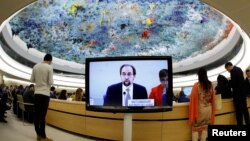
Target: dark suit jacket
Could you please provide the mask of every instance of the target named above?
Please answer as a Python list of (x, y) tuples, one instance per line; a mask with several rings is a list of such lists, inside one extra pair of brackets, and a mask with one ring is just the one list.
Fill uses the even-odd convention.
[[(122, 83), (116, 83), (118, 84), (114, 84), (108, 87), (107, 90), (106, 94), (104, 98), (104, 106), (122, 106)], [(145, 87), (138, 84), (133, 83), (133, 99), (147, 99), (148, 97), (147, 92)]]
[(233, 96), (234, 98), (239, 97), (237, 98), (241, 97), (241, 98), (245, 96), (246, 96), (245, 86), (244, 82), (244, 78), (243, 71), (241, 70), (242, 69), (236, 66), (234, 66), (230, 73), (231, 76), (230, 85), (232, 87), (233, 91)]
[(250, 96), (250, 83), (247, 77), (245, 80), (246, 92), (247, 96)]

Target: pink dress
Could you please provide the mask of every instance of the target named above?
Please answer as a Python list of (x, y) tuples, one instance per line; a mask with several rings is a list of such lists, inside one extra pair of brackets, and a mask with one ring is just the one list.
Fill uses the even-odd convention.
[(208, 92), (206, 92), (200, 87), (199, 83), (196, 83), (193, 87), (191, 95), (190, 104), (190, 110), (189, 117), (189, 121), (192, 126), (192, 130), (194, 131), (198, 131), (207, 130), (207, 126), (214, 123), (214, 92), (212, 87)]

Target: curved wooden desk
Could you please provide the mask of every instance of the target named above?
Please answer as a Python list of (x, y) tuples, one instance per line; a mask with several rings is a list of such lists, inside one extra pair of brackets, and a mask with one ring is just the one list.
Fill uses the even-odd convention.
[[(53, 126), (72, 132), (88, 136), (106, 139), (111, 140), (123, 140), (123, 118), (124, 114), (120, 113), (115, 114), (113, 113), (104, 113), (98, 112), (86, 111), (84, 102), (75, 102), (58, 100), (50, 99), (49, 109), (47, 115), (47, 123)], [(173, 105), (173, 111), (169, 112), (151, 113), (139, 113), (133, 114), (133, 132), (132, 137), (134, 141), (147, 141), (145, 140), (152, 141), (173, 140), (178, 141), (191, 140), (191, 129), (188, 123), (188, 108), (189, 103), (179, 103)], [(235, 115), (233, 106), (232, 99), (226, 99), (222, 101), (222, 109), (217, 111), (216, 112), (216, 124), (236, 124)], [(250, 110), (250, 98), (248, 98), (248, 107)]]

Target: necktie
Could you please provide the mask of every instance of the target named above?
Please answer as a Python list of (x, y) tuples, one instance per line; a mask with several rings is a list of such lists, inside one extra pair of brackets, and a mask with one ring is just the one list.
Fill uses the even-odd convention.
[(127, 92), (125, 100), (125, 106), (128, 106), (128, 100), (130, 100), (131, 99), (129, 91), (129, 88), (126, 89)]

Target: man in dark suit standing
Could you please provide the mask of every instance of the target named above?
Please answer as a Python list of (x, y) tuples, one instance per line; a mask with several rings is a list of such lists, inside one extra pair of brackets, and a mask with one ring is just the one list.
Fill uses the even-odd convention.
[(250, 96), (250, 69), (247, 69), (246, 72), (246, 77), (245, 81), (247, 93), (247, 96)]
[(112, 85), (107, 88), (107, 90), (106, 94), (104, 98), (104, 106), (128, 106), (128, 100), (137, 99), (147, 99), (148, 97), (147, 92), (145, 87), (135, 83), (133, 83), (134, 79), (136, 75), (136, 70), (133, 65), (127, 64), (125, 64), (120, 67), (120, 74), (121, 80), (122, 82), (115, 84)]
[(229, 82), (231, 87), (233, 91), (233, 99), (236, 115), (237, 125), (243, 125), (243, 115), (246, 125), (249, 125), (249, 114), (247, 106), (246, 97), (246, 91), (244, 81), (243, 71), (239, 67), (235, 66), (230, 62), (227, 62), (225, 65), (226, 70), (229, 72), (230, 72), (231, 79)]

